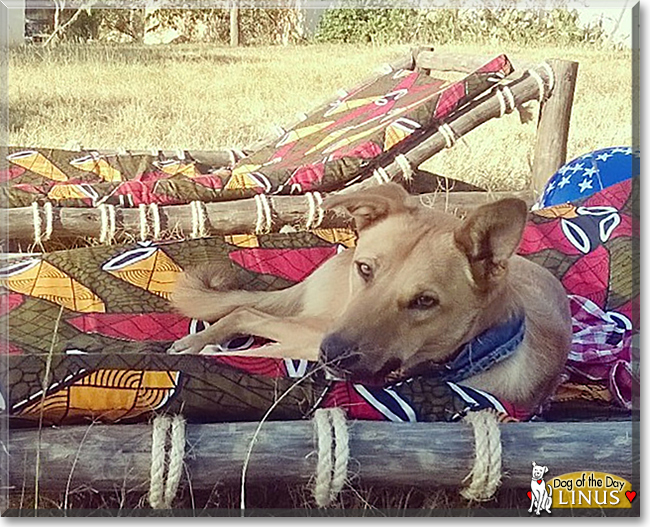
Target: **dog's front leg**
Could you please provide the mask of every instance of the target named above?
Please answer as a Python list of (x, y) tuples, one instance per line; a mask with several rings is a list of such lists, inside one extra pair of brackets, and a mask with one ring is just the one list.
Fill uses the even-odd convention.
[(531, 488), (531, 503), (530, 507), (528, 511), (531, 514), (535, 505), (535, 494), (533, 490)]
[(227, 342), (230, 338), (241, 335), (255, 335), (275, 342), (251, 352), (233, 352), (239, 355), (273, 356), (287, 358), (317, 360), (320, 345), (328, 322), (320, 319), (308, 319), (304, 317), (277, 317), (253, 308), (241, 307), (222, 318), (201, 332), (184, 337), (175, 342), (167, 352), (173, 354), (199, 354), (206, 346), (219, 344)]

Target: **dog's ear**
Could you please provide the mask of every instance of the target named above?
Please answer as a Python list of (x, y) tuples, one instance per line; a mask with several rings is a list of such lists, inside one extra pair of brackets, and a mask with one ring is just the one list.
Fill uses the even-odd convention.
[(479, 288), (486, 289), (506, 274), (508, 260), (518, 248), (527, 218), (527, 204), (520, 199), (508, 198), (496, 202), (481, 206), (474, 210), (456, 230), (454, 236), (456, 244), (466, 255), (470, 263), (473, 279)]
[(534, 467), (536, 467), (536, 463), (534, 460), (532, 463), (533, 468)]
[(547, 473), (548, 472), (548, 468), (546, 465), (544, 468), (544, 473)]
[(328, 209), (342, 207), (354, 218), (357, 230), (362, 230), (379, 220), (383, 219), (389, 215), (407, 211), (409, 208), (406, 201), (408, 194), (403, 187), (395, 183), (388, 183), (347, 194), (339, 194), (328, 196), (323, 202), (323, 208)]

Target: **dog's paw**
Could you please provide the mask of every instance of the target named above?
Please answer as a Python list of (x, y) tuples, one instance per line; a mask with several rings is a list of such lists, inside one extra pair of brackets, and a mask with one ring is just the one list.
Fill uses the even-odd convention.
[(188, 335), (174, 342), (171, 347), (167, 351), (168, 354), (199, 354), (208, 343), (198, 334), (191, 334), (193, 335)]

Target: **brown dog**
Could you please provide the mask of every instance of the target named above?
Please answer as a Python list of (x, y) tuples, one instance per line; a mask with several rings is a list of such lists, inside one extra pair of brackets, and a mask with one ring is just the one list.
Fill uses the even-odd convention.
[(206, 345), (224, 342), (236, 335), (256, 335), (275, 341), (252, 353), (295, 358), (321, 359), (353, 379), (382, 380), (389, 371), (401, 368), (405, 373), (435, 371), (444, 373), (447, 378), (481, 389), (519, 405), (534, 406), (550, 393), (566, 360), (571, 340), (571, 321), (566, 293), (557, 279), (540, 266), (514, 254), (520, 241), (528, 213), (523, 200), (506, 199), (476, 208), (465, 220), (408, 202), (408, 194), (398, 184), (388, 184), (355, 193), (332, 196), (325, 201), (327, 208), (343, 207), (354, 217), (359, 235), (357, 246), (332, 258), (301, 283), (284, 290), (264, 292), (230, 290), (218, 270), (204, 269), (183, 275), (172, 298), (176, 306), (186, 316), (214, 322), (208, 329), (175, 342), (170, 353), (199, 353)]

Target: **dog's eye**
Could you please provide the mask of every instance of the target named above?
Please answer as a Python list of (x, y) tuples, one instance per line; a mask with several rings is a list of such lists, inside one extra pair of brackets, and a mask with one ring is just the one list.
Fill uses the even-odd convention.
[(429, 294), (421, 294), (412, 299), (408, 307), (411, 309), (425, 310), (430, 309), (436, 307), (439, 303), (438, 299), (434, 296)]
[(366, 263), (362, 262), (356, 262), (356, 264), (357, 270), (359, 274), (365, 281), (369, 281), (372, 277), (373, 273), (372, 267)]

